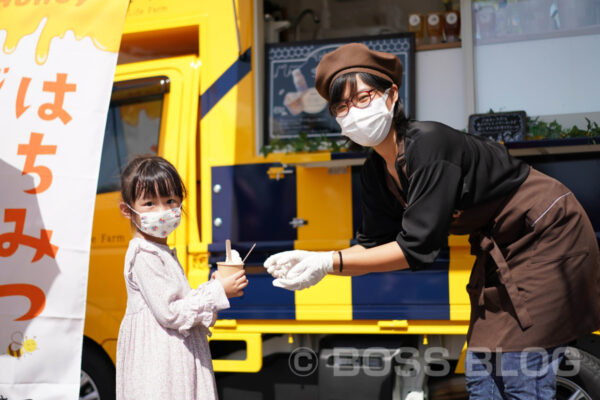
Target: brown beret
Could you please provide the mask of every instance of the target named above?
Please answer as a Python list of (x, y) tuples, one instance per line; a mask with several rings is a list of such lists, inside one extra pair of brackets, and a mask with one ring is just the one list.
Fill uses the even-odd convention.
[(339, 47), (333, 51), (324, 55), (316, 68), (315, 87), (321, 96), (329, 101), (329, 91), (331, 86), (335, 79), (341, 75), (351, 72), (364, 72), (372, 74), (388, 80), (394, 83), (399, 87), (401, 86), (403, 69), (402, 64), (399, 58), (393, 54), (389, 53), (370, 50), (366, 45), (359, 43), (350, 43)]

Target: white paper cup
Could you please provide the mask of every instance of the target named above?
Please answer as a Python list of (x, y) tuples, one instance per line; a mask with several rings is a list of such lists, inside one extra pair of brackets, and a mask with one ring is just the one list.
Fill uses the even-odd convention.
[(219, 274), (222, 277), (226, 277), (231, 275), (241, 270), (243, 270), (245, 264), (241, 263), (236, 264), (224, 262), (217, 262), (217, 266)]

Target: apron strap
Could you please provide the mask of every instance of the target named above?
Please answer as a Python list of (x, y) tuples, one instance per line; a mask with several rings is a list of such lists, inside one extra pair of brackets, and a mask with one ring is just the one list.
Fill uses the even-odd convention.
[[(500, 249), (497, 244), (493, 239), (486, 236), (481, 236), (480, 247), (484, 253), (489, 253), (497, 266), (501, 283), (505, 286), (510, 300), (512, 304), (522, 329), (524, 330), (532, 326), (533, 322), (515, 283), (512, 277), (511, 271)], [(482, 265), (478, 273), (482, 275), (485, 281), (485, 265)], [(484, 285), (481, 285), (480, 299), (479, 300), (481, 306), (483, 302), (483, 289)]]
[(480, 245), (482, 236), (478, 233), (474, 233), (469, 236), (469, 241), (471, 244), (471, 254), (476, 255), (476, 260), (470, 276), (469, 282), (467, 286), (467, 291), (469, 294), (477, 297), (477, 304), (480, 308), (484, 306), (484, 297), (485, 275), (486, 277), (485, 268), (486, 262), (488, 255), (486, 252), (482, 251)]

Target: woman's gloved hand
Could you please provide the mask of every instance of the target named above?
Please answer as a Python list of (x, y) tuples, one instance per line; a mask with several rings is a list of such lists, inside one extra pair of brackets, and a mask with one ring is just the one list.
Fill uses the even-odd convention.
[(264, 262), (264, 266), (269, 274), (270, 274), (275, 278), (285, 278), (289, 270), (303, 260), (311, 255), (316, 254), (316, 252), (301, 250), (294, 250), (290, 251), (286, 251), (275, 254), (271, 256)]
[(274, 286), (290, 290), (301, 290), (307, 288), (316, 284), (324, 278), (328, 273), (333, 272), (333, 251), (331, 252), (314, 252), (310, 255), (289, 269), (286, 275), (273, 281)]

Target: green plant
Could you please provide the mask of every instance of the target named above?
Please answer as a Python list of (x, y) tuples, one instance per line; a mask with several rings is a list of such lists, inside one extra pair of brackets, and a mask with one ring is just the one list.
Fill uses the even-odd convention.
[(259, 152), (265, 157), (270, 153), (278, 152), (282, 152), (287, 154), (292, 153), (309, 152), (324, 151), (339, 152), (348, 148), (348, 142), (342, 139), (336, 138), (329, 138), (323, 134), (323, 135), (316, 137), (309, 137), (306, 132), (300, 132), (297, 138), (289, 140), (284, 140), (277, 138), (271, 139), (268, 145), (264, 145)]
[[(591, 121), (589, 118), (585, 117), (587, 124), (586, 129), (581, 129), (574, 125), (570, 128), (566, 129), (555, 120), (551, 122), (540, 121), (539, 116), (534, 118), (527, 116), (526, 119), (526, 129), (525, 138), (526, 140), (549, 139), (556, 139), (580, 137), (600, 137), (600, 127), (595, 121)], [(493, 109), (489, 109), (488, 113), (493, 114), (495, 113)]]
[[(310, 138), (306, 132), (300, 132), (297, 138), (289, 140), (274, 138), (270, 140), (269, 144), (262, 147), (260, 152), (264, 157), (273, 152), (294, 153), (323, 151), (338, 152), (347, 150), (350, 146), (351, 142), (343, 139), (335, 138), (329, 138), (324, 135)], [(555, 120), (551, 122), (540, 121), (538, 117), (533, 118), (526, 116), (526, 127), (527, 131), (525, 135), (527, 140), (544, 139), (557, 139), (579, 137), (600, 137), (600, 127), (598, 123), (585, 117), (587, 124), (586, 129), (581, 129), (574, 125), (571, 128), (565, 129)], [(491, 108), (488, 113), (495, 113)]]
[(549, 122), (540, 121), (538, 117), (533, 118), (527, 117), (527, 128), (526, 139), (557, 139), (579, 137), (596, 137), (600, 136), (600, 129), (599, 124), (585, 117), (587, 124), (586, 129), (581, 129), (574, 125), (570, 128), (563, 128), (556, 120)]

